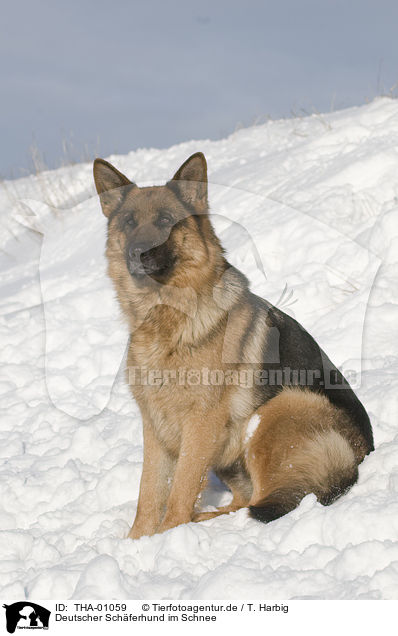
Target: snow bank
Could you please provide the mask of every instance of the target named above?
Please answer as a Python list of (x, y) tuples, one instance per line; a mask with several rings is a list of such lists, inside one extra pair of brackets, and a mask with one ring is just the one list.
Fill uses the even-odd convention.
[[(2, 184), (0, 331), (0, 437), (0, 597), (5, 599), (42, 598), (320, 598), (325, 599), (398, 598), (398, 439), (397, 418), (398, 360), (397, 354), (398, 194), (398, 102), (384, 98), (365, 106), (329, 114), (273, 122), (240, 131), (221, 141), (192, 141), (164, 150), (142, 150), (109, 159), (141, 185), (164, 182), (193, 151), (202, 150), (208, 159), (211, 184), (210, 195), (215, 224), (231, 260), (249, 276), (253, 289), (296, 317), (315, 335), (332, 359), (350, 373), (357, 392), (371, 415), (377, 449), (361, 466), (358, 484), (342, 499), (325, 509), (310, 494), (294, 512), (266, 526), (248, 518), (245, 510), (198, 524), (184, 525), (162, 534), (133, 542), (125, 538), (135, 513), (142, 462), (142, 438), (139, 412), (123, 380), (123, 359), (127, 337), (104, 267), (105, 226), (94, 193), (90, 164), (77, 165)], [(202, 498), (206, 507), (228, 502), (230, 495), (215, 478)]]

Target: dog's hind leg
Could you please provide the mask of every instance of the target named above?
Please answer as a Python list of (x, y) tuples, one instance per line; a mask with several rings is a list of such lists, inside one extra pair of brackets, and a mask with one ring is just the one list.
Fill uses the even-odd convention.
[(248, 500), (237, 499), (234, 497), (230, 504), (219, 508), (215, 511), (203, 512), (196, 513), (193, 517), (192, 521), (197, 522), (205, 521), (221, 515), (228, 514), (235, 511), (248, 506)]

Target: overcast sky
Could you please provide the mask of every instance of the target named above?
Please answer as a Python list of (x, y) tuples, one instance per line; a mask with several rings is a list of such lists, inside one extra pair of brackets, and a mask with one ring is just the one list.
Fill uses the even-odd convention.
[(0, 177), (17, 177), (32, 170), (31, 145), (36, 145), (50, 167), (59, 166), (63, 157), (63, 142), (67, 143), (69, 156), (75, 160), (126, 152), (141, 147), (163, 147), (194, 138), (218, 139), (230, 133), (239, 125), (249, 125), (268, 116), (278, 118), (301, 112), (325, 111), (360, 104), (380, 93), (387, 93), (398, 81), (398, 2), (394, 0), (202, 0), (196, 2), (189, 0), (78, 0), (0, 0), (1, 12), (0, 41), (0, 74), (1, 142)]

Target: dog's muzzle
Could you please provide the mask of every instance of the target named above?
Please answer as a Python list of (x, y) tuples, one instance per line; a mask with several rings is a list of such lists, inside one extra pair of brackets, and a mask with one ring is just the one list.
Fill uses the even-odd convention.
[(128, 248), (127, 261), (128, 270), (131, 275), (135, 277), (141, 277), (145, 276), (158, 275), (166, 271), (172, 263), (172, 260), (169, 256), (164, 244), (159, 246), (152, 246), (147, 244), (139, 244), (135, 243)]

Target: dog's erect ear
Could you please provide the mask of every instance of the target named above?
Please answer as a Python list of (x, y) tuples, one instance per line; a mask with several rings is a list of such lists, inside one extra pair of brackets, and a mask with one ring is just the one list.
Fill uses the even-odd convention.
[(192, 204), (200, 203), (207, 204), (207, 165), (205, 157), (202, 152), (198, 152), (189, 157), (180, 167), (169, 184), (176, 182), (182, 197), (188, 202)]
[(98, 158), (94, 160), (93, 168), (94, 180), (98, 194), (102, 194), (103, 192), (119, 188), (133, 183), (112, 165), (104, 160)]
[(129, 179), (108, 162), (98, 158), (94, 160), (93, 169), (94, 179), (97, 192), (100, 196), (101, 204), (104, 215), (108, 217), (112, 210), (121, 201), (125, 186), (134, 185)]

